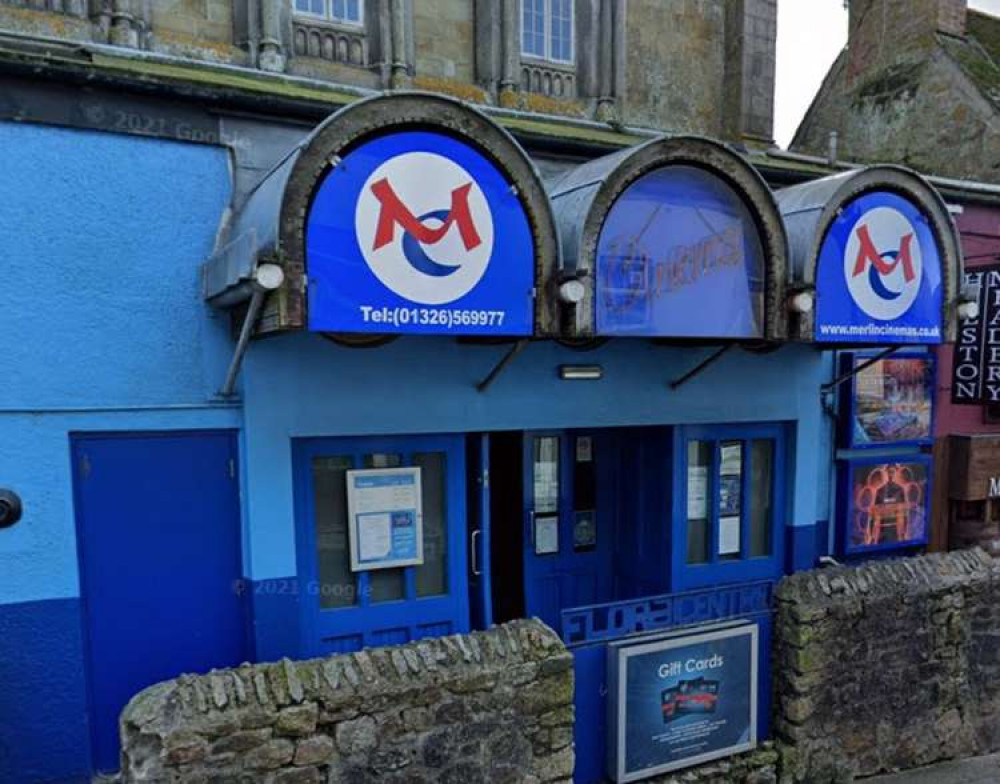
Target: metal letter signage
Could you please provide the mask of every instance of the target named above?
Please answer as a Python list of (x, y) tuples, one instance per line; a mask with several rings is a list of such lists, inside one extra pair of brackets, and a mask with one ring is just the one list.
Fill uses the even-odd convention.
[(534, 245), (528, 219), (516, 191), (495, 166), (474, 148), (450, 136), (422, 131), (407, 131), (378, 137), (355, 148), (333, 164), (315, 192), (307, 221), (306, 240), (310, 330), (342, 333), (527, 335), (533, 332)]
[(754, 219), (740, 195), (720, 178), (688, 165), (668, 165), (644, 175), (628, 187), (610, 209), (599, 237), (596, 277), (596, 328), (599, 335), (740, 338), (762, 337), (765, 276), (762, 245)]
[(818, 262), (816, 286), (817, 292), (816, 340), (820, 342), (853, 343), (940, 343), (942, 339), (942, 283), (941, 256), (928, 220), (914, 205), (900, 196), (887, 192), (872, 192), (849, 202), (831, 225), (823, 242)]
[(956, 404), (970, 404), (975, 405), (1000, 403), (1000, 266), (980, 267), (965, 274), (965, 286), (978, 290), (979, 315), (974, 319), (965, 319), (960, 323), (958, 340), (955, 345), (952, 384), (952, 402)]

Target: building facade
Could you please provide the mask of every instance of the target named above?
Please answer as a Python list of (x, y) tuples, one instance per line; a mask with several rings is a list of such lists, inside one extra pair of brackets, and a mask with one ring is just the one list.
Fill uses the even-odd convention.
[(955, 347), (945, 346), (935, 352), (938, 360), (937, 480), (933, 541), (936, 547), (981, 545), (995, 554), (1000, 546), (1000, 537), (990, 480), (1000, 474), (995, 437), (999, 431), (992, 409), (996, 396), (990, 390), (990, 353), (996, 345), (985, 309), (998, 259), (1000, 219), (996, 174), (1000, 156), (1000, 135), (996, 133), (1000, 18), (968, 8), (967, 0), (936, 0), (918, 3), (859, 0), (850, 4), (849, 43), (828, 74), (792, 144), (793, 150), (824, 156), (829, 154), (850, 161), (893, 160), (951, 180), (949, 197), (962, 240), (969, 289), (979, 291), (981, 317), (963, 322), (963, 338)]
[[(877, 166), (830, 176), (820, 170), (781, 181), (782, 162), (746, 150), (770, 136), (774, 2), (646, 2), (326, 2), (1, 4), (0, 137), (10, 156), (0, 217), (14, 299), (0, 314), (11, 371), (0, 395), (0, 561), (0, 630), (6, 646), (0, 673), (0, 779), (25, 782), (78, 780), (118, 767), (117, 715), (133, 693), (162, 678), (252, 660), (313, 657), (463, 632), (522, 616), (540, 616), (572, 647), (576, 664), (577, 780), (600, 781), (614, 761), (630, 770), (689, 764), (686, 758), (623, 761), (608, 740), (608, 666), (637, 635), (723, 622), (753, 641), (754, 668), (740, 674), (749, 698), (740, 736), (722, 748), (747, 748), (768, 734), (770, 602), (773, 582), (834, 549), (837, 432), (823, 405), (843, 381), (834, 348), (937, 344), (954, 338), (962, 259), (940, 191), (912, 171)], [(903, 535), (924, 500), (888, 495), (927, 485), (894, 469), (852, 548), (863, 556), (884, 542), (919, 548), (926, 537)], [(684, 702), (679, 680), (653, 711), (661, 723)], [(906, 296), (898, 313), (871, 302)]]

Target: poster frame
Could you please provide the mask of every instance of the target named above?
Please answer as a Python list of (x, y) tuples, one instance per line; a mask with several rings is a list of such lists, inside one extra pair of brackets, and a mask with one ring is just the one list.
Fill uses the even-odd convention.
[[(608, 686), (608, 739), (610, 752), (607, 772), (612, 781), (623, 784), (695, 766), (755, 749), (759, 745), (758, 730), (760, 655), (761, 630), (759, 623), (751, 621), (731, 621), (656, 635), (649, 635), (630, 639), (608, 646), (607, 670)], [(750, 692), (749, 740), (745, 743), (711, 751), (660, 765), (630, 772), (626, 771), (626, 704), (628, 692), (627, 667), (629, 659), (635, 656), (705, 643), (737, 636), (748, 636), (750, 640), (750, 672), (748, 680)]]
[[(423, 540), (422, 478), (420, 466), (370, 469), (351, 469), (346, 472), (349, 550), (351, 571), (355, 573), (384, 569), (412, 566), (418, 566), (424, 564)], [(389, 557), (376, 561), (361, 560), (358, 524), (358, 518), (362, 513), (358, 513), (358, 489), (353, 480), (360, 476), (374, 477), (393, 476), (412, 476), (415, 496), (414, 521), (416, 544), (415, 556), (411, 558), (393, 558)], [(390, 514), (397, 511), (411, 511), (407, 510), (384, 510)]]
[[(884, 358), (880, 362), (899, 360), (924, 360), (927, 364), (927, 382), (926, 396), (929, 400), (930, 408), (929, 432), (927, 437), (892, 441), (864, 442), (857, 439), (854, 427), (857, 415), (859, 373), (854, 373), (851, 377), (850, 382), (843, 385), (841, 404), (841, 411), (846, 411), (847, 415), (841, 417), (839, 438), (842, 448), (856, 450), (870, 450), (903, 447), (920, 447), (933, 445), (937, 411), (937, 357), (929, 352), (917, 350), (900, 350)], [(878, 352), (868, 351), (844, 352), (840, 358), (840, 373), (853, 372), (858, 363), (873, 359)]]
[[(923, 453), (908, 453), (858, 457), (839, 461), (838, 470), (838, 497), (839, 509), (837, 530), (838, 550), (842, 555), (850, 556), (909, 550), (926, 546), (929, 540), (931, 521), (930, 515), (933, 495), (933, 457)], [(887, 464), (921, 464), (924, 468), (926, 483), (922, 503), (925, 519), (924, 532), (920, 538), (872, 545), (852, 545), (850, 537), (854, 512), (853, 498), (854, 494), (853, 481), (855, 470), (867, 466), (889, 465)]]

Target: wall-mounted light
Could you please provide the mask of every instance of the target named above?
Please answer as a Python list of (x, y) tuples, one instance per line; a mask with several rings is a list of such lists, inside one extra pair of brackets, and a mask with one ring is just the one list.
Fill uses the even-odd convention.
[(811, 289), (801, 289), (797, 291), (793, 291), (788, 298), (788, 308), (793, 312), (802, 315), (808, 314), (813, 311), (815, 304), (815, 291)]
[(12, 526), (20, 520), (22, 515), (22, 503), (20, 498), (15, 492), (5, 489), (0, 489), (0, 528), (6, 528)]
[(980, 313), (980, 309), (978, 299), (966, 299), (964, 298), (959, 300), (957, 311), (958, 318), (963, 321), (974, 320), (978, 318)]
[(559, 283), (558, 290), (559, 299), (566, 304), (576, 305), (583, 301), (585, 294), (585, 287), (583, 281), (578, 277), (567, 277)]
[(559, 365), (559, 377), (563, 380), (600, 380), (603, 376), (603, 368), (599, 365)]
[(282, 268), (276, 264), (268, 263), (261, 263), (256, 268), (254, 274), (254, 282), (261, 288), (268, 291), (272, 291), (277, 289), (283, 284), (285, 275)]

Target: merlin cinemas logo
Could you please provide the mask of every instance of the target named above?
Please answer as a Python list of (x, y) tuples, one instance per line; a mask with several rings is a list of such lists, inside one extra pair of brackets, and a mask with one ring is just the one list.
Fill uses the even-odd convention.
[(406, 300), (425, 305), (438, 305), (454, 302), (468, 293), (479, 283), (489, 266), (494, 246), (494, 224), (487, 199), (477, 182), (463, 167), (443, 156), (426, 152), (410, 152), (389, 159), (372, 173), (361, 190), (356, 209), (355, 224), (361, 254), (374, 275), (389, 289)]
[(916, 300), (921, 287), (923, 268), (921, 251), (914, 227), (902, 213), (890, 207), (877, 207), (864, 214), (855, 226), (848, 241), (844, 257), (844, 269), (847, 285), (852, 298), (859, 308), (870, 317), (882, 321), (892, 321), (904, 315)]

